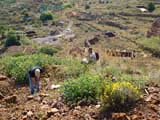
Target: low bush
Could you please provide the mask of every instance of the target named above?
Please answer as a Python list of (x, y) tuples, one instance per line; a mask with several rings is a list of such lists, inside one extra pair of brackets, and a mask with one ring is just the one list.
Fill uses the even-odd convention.
[(101, 93), (101, 88), (102, 84), (100, 83), (102, 83), (100, 77), (95, 75), (94, 76), (89, 74), (88, 75), (84, 74), (86, 75), (81, 75), (80, 77), (76, 79), (66, 80), (64, 83), (62, 91), (64, 96), (65, 101), (69, 104), (74, 104), (78, 103), (82, 101), (85, 103), (95, 103), (98, 99)]
[(63, 4), (63, 5), (65, 9), (68, 8), (72, 8), (73, 6), (73, 4), (71, 3), (67, 3)]
[(14, 45), (20, 45), (20, 43), (21, 45), (20, 40), (14, 31), (12, 31), (8, 33), (7, 38), (5, 42), (5, 47), (8, 47)]
[(6, 37), (6, 33), (8, 30), (9, 29), (7, 25), (0, 25), (0, 34), (2, 39)]
[(88, 4), (86, 4), (85, 7), (85, 9), (90, 9), (90, 5)]
[(50, 12), (49, 11), (42, 13), (40, 16), (40, 20), (43, 22), (50, 20), (53, 20), (53, 14)]
[(148, 6), (148, 10), (149, 12), (153, 12), (156, 8), (154, 3), (149, 3)]
[(58, 50), (58, 49), (51, 47), (47, 46), (45, 47), (41, 47), (38, 51), (38, 53), (42, 53), (47, 54), (52, 56), (59, 51)]
[(26, 55), (15, 57), (6, 57), (1, 60), (1, 65), (3, 65), (3, 68), (7, 74), (7, 75), (11, 76), (15, 78), (15, 82), (19, 84), (25, 83), (27, 82), (26, 80), (27, 74), (29, 70), (30, 69), (35, 66), (42, 66), (42, 67), (46, 65), (52, 64), (53, 61), (52, 57), (44, 54), (36, 54), (32, 55)]
[(103, 90), (102, 99), (103, 107), (105, 110), (116, 111), (116, 112), (119, 111), (125, 110), (131, 107), (129, 106), (132, 105), (140, 98), (140, 94), (139, 89), (132, 84), (128, 82), (114, 82), (116, 83), (105, 84)]

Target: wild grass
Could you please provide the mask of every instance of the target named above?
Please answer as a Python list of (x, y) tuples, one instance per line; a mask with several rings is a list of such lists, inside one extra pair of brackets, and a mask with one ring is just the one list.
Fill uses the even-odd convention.
[(149, 38), (141, 38), (139, 41), (139, 43), (145, 46), (146, 47), (154, 49), (160, 51), (160, 46), (159, 48), (160, 44), (160, 37), (153, 37)]

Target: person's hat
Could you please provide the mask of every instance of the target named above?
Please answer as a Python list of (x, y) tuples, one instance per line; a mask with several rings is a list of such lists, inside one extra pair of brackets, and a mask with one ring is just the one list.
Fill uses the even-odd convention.
[(36, 69), (35, 72), (35, 76), (39, 78), (40, 76), (40, 69)]

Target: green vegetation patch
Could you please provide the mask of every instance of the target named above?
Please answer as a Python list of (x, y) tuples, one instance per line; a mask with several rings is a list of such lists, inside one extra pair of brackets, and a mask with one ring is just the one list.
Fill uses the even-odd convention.
[(63, 70), (56, 73), (56, 77), (60, 78), (64, 80), (69, 78), (73, 78), (77, 77), (81, 74), (84, 73), (85, 68), (78, 60), (72, 59), (63, 58), (55, 57), (45, 54), (40, 53), (42, 54), (25, 55), (9, 56), (5, 57), (0, 60), (1, 70), (5, 71), (5, 72), (7, 75), (15, 78), (15, 82), (19, 84), (24, 83), (26, 83), (27, 74), (29, 70), (30, 69), (34, 66), (42, 66), (42, 67), (46, 66), (57, 65), (61, 65), (63, 68)]
[(102, 83), (100, 77), (95, 75), (87, 74), (83, 75), (82, 74), (79, 78), (75, 79), (70, 79), (64, 82), (63, 88), (62, 92), (63, 91), (64, 98), (67, 103), (72, 104), (80, 102), (82, 102), (82, 101), (86, 103), (94, 103), (98, 100), (99, 96), (100, 96)]
[(153, 12), (156, 8), (154, 2), (153, 4), (152, 2), (148, 4), (148, 10), (149, 12)]
[(7, 38), (5, 42), (5, 47), (8, 47), (14, 45), (20, 45), (21, 43), (20, 42), (20, 38), (19, 37), (21, 36), (17, 36), (15, 32), (13, 31), (12, 31), (8, 33)]
[(158, 37), (153, 37), (149, 38), (143, 38), (139, 40), (139, 43), (144, 46), (150, 48), (160, 51), (160, 46), (159, 48), (160, 44), (160, 38)]
[(38, 53), (42, 53), (47, 54), (52, 56), (58, 52), (58, 50), (59, 49), (48, 46), (43, 46), (45, 47), (41, 47), (38, 51)]
[(45, 22), (49, 20), (53, 20), (55, 16), (54, 16), (52, 12), (48, 11), (44, 12), (40, 15), (40, 20), (43, 22)]
[(26, 81), (27, 75), (27, 74), (29, 70), (30, 69), (35, 66), (42, 66), (42, 67), (46, 65), (52, 64), (53, 60), (52, 57), (44, 54), (35, 54), (33, 55), (27, 55), (15, 57), (10, 57), (10, 56), (2, 58), (1, 62), (0, 62), (3, 67), (3, 68), (7, 74), (7, 75), (11, 76), (15, 78), (15, 82), (20, 84), (28, 82)]

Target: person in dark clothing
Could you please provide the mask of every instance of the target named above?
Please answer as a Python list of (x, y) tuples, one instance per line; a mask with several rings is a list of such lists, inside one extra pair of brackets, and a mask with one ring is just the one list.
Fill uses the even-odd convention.
[(41, 74), (43, 71), (43, 69), (41, 67), (37, 66), (33, 67), (33, 68), (29, 70), (28, 74), (29, 84), (31, 94), (34, 94), (36, 92), (34, 91), (39, 92), (40, 88), (39, 89), (39, 85)]

